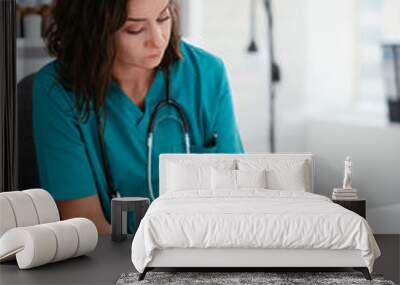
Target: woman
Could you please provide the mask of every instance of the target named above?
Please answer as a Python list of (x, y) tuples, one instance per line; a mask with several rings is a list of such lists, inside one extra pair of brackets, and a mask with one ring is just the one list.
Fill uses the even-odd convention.
[[(170, 82), (170, 95), (184, 110), (189, 126), (191, 152), (216, 152), (231, 153), (244, 152), (235, 121), (230, 91), (224, 66), (220, 59), (181, 40), (178, 34), (178, 18), (175, 0), (121, 0), (117, 1), (97, 0), (73, 1), (57, 1), (53, 10), (54, 23), (50, 27), (46, 38), (49, 51), (57, 59), (41, 69), (35, 78), (33, 100), (33, 120), (34, 136), (41, 186), (52, 194), (56, 201), (63, 219), (80, 216), (92, 219), (101, 234), (110, 233), (110, 193), (114, 189), (122, 196), (150, 197), (147, 180), (147, 134), (150, 118), (156, 105), (167, 96), (167, 82)], [(151, 181), (156, 197), (158, 193), (158, 154), (168, 152), (185, 152), (185, 146), (178, 114), (174, 108), (164, 107), (158, 115), (153, 140)], [(214, 134), (218, 135), (216, 144), (212, 142)], [(132, 231), (132, 222), (128, 226)]]

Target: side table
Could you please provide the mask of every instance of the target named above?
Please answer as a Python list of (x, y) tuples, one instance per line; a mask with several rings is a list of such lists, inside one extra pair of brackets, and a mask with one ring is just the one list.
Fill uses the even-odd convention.
[(111, 204), (111, 213), (112, 235), (112, 241), (124, 241), (127, 237), (127, 212), (134, 212), (136, 219), (136, 231), (150, 204), (149, 198), (137, 197), (121, 197), (112, 199)]
[(333, 199), (332, 201), (342, 206), (343, 207), (356, 213), (364, 218), (366, 218), (366, 199), (345, 200), (337, 200)]

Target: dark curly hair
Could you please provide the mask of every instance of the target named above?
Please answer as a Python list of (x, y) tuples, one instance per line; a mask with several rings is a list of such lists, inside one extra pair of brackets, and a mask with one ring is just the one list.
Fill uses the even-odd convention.
[[(57, 67), (58, 80), (66, 90), (71, 91), (75, 94), (77, 111), (86, 119), (90, 111), (91, 101), (96, 111), (103, 107), (107, 91), (112, 79), (112, 68), (116, 53), (114, 42), (114, 35), (125, 23), (127, 16), (127, 0), (56, 0), (52, 8), (52, 22), (45, 34), (45, 38), (49, 54), (57, 58), (59, 63)], [(159, 67), (164, 69), (182, 57), (179, 45), (180, 36), (179, 29), (179, 9), (175, 0), (170, 0), (170, 10), (172, 22), (171, 38)]]

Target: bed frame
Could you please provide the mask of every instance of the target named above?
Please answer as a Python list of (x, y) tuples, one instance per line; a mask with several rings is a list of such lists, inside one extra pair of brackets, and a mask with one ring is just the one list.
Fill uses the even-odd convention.
[(199, 269), (209, 271), (219, 270), (238, 271), (269, 271), (272, 269), (280, 269), (284, 268), (285, 271), (298, 268), (305, 269), (313, 269), (317, 268), (321, 271), (325, 269), (350, 268), (361, 271), (367, 280), (372, 279), (359, 250), (330, 250), (308, 249), (239, 249), (235, 248), (223, 249), (188, 249), (174, 248), (172, 249), (156, 250), (152, 260), (145, 269), (145, 271), (139, 275), (139, 280), (143, 280), (147, 272), (157, 268), (162, 269), (169, 269), (173, 268), (180, 269), (198, 271)]
[[(287, 271), (295, 269), (325, 269), (350, 268), (361, 271), (367, 280), (371, 280), (371, 276), (359, 250), (340, 250), (318, 249), (278, 249), (218, 248), (203, 249), (191, 248), (170, 248), (170, 249), (155, 250), (152, 261), (148, 264), (143, 273), (139, 274), (139, 280), (143, 280), (147, 272), (156, 269), (182, 269), (182, 271), (191, 270), (195, 271), (202, 269), (201, 271), (217, 271), (222, 268), (229, 271), (264, 271), (274, 269), (283, 269)], [(314, 192), (314, 174), (315, 170), (314, 161), (312, 154), (160, 154), (160, 195), (166, 192), (164, 180), (166, 182), (166, 163), (171, 160), (175, 161), (184, 159), (209, 161), (223, 159), (251, 158), (292, 159), (302, 159), (308, 163), (309, 192)]]

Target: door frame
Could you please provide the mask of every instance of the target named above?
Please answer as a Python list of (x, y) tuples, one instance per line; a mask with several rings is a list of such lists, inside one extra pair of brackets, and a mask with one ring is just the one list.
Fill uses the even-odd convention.
[(17, 132), (18, 128), (17, 123), (17, 107), (16, 84), (16, 0), (2, 0), (0, 3), (0, 90), (0, 192), (7, 191), (16, 191), (18, 187), (18, 163)]

